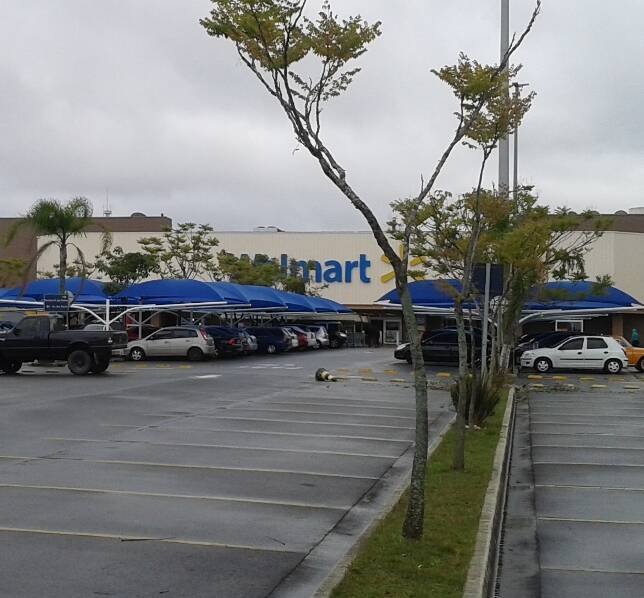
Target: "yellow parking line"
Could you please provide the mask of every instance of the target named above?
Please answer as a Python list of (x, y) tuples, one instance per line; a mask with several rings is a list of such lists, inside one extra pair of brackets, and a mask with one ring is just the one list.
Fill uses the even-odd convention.
[(567, 380), (567, 376), (564, 376), (558, 375), (556, 376), (552, 376), (552, 379), (555, 380)]
[(397, 370), (388, 369), (383, 371), (383, 373), (387, 375), (394, 375), (398, 374), (398, 372)]
[(436, 377), (441, 378), (451, 378), (451, 373), (447, 372), (438, 372), (436, 375)]
[(180, 364), (179, 369), (190, 369), (193, 367), (190, 365), (181, 365)]
[(639, 390), (640, 388), (640, 386), (636, 385), (624, 385), (624, 389), (631, 390)]
[(393, 383), (405, 383), (406, 381), (406, 380), (398, 378), (392, 378), (390, 381)]
[(578, 380), (583, 381), (591, 381), (596, 379), (593, 377), (583, 376), (578, 378), (580, 379)]
[(545, 388), (544, 384), (538, 383), (534, 383), (529, 385), (531, 386), (529, 387), (534, 388)]
[(607, 385), (601, 384), (595, 384), (591, 385), (591, 388), (601, 389), (603, 388), (607, 388)]
[(543, 376), (539, 375), (532, 374), (527, 376), (527, 378), (531, 380), (539, 380), (543, 379)]

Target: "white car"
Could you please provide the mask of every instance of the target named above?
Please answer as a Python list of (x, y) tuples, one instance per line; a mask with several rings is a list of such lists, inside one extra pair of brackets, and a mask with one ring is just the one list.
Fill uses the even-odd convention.
[(545, 373), (554, 368), (587, 369), (602, 369), (611, 374), (619, 374), (623, 368), (628, 367), (628, 360), (622, 347), (614, 338), (605, 336), (577, 336), (567, 339), (555, 347), (551, 348), (540, 348), (524, 352), (521, 357), (521, 368), (533, 368), (540, 373)]
[(160, 329), (144, 339), (130, 341), (127, 346), (127, 355), (131, 361), (142, 361), (148, 357), (186, 357), (191, 361), (197, 361), (216, 356), (216, 348), (213, 338), (201, 329), (185, 327), (170, 327)]

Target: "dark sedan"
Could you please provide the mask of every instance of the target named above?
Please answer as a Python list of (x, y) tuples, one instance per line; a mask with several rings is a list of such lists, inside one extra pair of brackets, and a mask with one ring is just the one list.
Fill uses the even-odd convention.
[(224, 326), (205, 326), (206, 333), (214, 339), (215, 345), (219, 356), (237, 356), (243, 354), (244, 350), (242, 335), (238, 329)]
[[(436, 330), (422, 341), (422, 348), (425, 363), (444, 363), (457, 364), (459, 359), (458, 336), (456, 330), (450, 329)], [(411, 355), (409, 343), (405, 343), (397, 347), (394, 353), (394, 357), (411, 363)], [(477, 355), (480, 352), (480, 348), (481, 342), (480, 335), (476, 334), (474, 336)], [(468, 330), (467, 334), (468, 348), (468, 354), (471, 350), (471, 341), (472, 335)]]

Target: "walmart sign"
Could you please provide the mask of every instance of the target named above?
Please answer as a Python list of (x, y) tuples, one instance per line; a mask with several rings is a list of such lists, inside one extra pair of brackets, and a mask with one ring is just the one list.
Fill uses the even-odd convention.
[[(347, 283), (351, 283), (358, 280), (363, 283), (370, 283), (371, 279), (369, 275), (369, 270), (372, 264), (365, 254), (360, 254), (359, 259), (345, 261), (329, 260), (322, 262), (311, 260), (307, 261), (297, 260), (297, 267), (302, 270), (304, 280), (322, 284)], [(280, 264), (283, 270), (288, 270), (290, 259), (287, 254), (280, 255)]]

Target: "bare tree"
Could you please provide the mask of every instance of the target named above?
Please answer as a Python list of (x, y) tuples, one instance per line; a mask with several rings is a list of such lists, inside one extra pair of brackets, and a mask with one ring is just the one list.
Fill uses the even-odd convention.
[[(417, 217), (451, 154), (470, 129), (488, 100), (493, 81), (476, 78), (477, 72), (461, 83), (469, 89), (461, 94), (460, 118), (457, 129), (428, 179), (422, 178), (418, 195), (412, 199), (402, 230), (395, 235), (402, 243), (402, 256), (398, 253), (369, 206), (349, 182), (346, 169), (342, 166), (322, 136), (322, 112), (328, 101), (346, 92), (361, 68), (351, 65), (381, 33), (381, 23), (369, 24), (358, 15), (343, 19), (334, 14), (329, 3), (325, 0), (314, 18), (307, 17), (307, 0), (211, 0), (214, 6), (208, 18), (201, 19), (201, 23), (209, 35), (230, 40), (235, 46), (240, 59), (254, 75), (265, 90), (276, 100), (291, 124), (297, 140), (316, 159), (325, 175), (363, 216), (370, 227), (376, 241), (391, 264), (395, 274), (396, 287), (400, 296), (406, 330), (409, 338), (413, 366), (416, 403), (416, 443), (408, 508), (403, 530), (404, 538), (419, 539), (423, 533), (425, 483), (428, 441), (428, 410), (427, 381), (417, 325), (408, 286), (410, 239)], [(507, 67), (511, 58), (532, 28), (540, 9), (540, 0), (524, 33), (514, 40), (500, 64), (494, 70), (493, 80), (499, 77)], [(304, 65), (314, 61), (316, 65), (315, 75)]]

